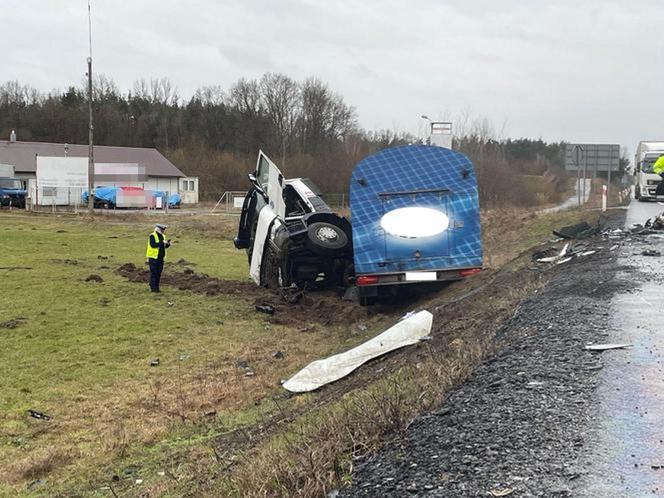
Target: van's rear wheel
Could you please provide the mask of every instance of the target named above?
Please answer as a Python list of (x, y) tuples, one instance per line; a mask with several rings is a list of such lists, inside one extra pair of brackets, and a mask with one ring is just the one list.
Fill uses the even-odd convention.
[(349, 242), (348, 237), (342, 228), (327, 222), (316, 222), (309, 225), (307, 233), (306, 245), (312, 252), (324, 256), (332, 256), (337, 254), (342, 251), (347, 247)]

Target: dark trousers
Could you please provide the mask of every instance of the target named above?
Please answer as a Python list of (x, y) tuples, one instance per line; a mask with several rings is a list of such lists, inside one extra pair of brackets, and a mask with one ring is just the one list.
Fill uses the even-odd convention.
[(150, 288), (152, 292), (158, 292), (161, 290), (159, 288), (161, 275), (163, 270), (164, 262), (161, 260), (149, 258), (150, 278)]
[(658, 183), (657, 187), (656, 192), (655, 191), (656, 196), (660, 196), (664, 195), (664, 173), (661, 173), (660, 176), (663, 179)]

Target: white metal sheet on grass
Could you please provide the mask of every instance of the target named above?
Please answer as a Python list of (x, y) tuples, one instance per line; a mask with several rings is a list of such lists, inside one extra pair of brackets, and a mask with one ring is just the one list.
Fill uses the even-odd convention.
[(343, 378), (368, 361), (400, 348), (417, 343), (424, 337), (429, 335), (432, 325), (433, 315), (427, 311), (420, 311), (405, 318), (384, 332), (370, 340), (348, 351), (320, 360), (312, 362), (283, 384), (284, 388), (292, 392), (307, 392), (315, 390), (324, 385)]

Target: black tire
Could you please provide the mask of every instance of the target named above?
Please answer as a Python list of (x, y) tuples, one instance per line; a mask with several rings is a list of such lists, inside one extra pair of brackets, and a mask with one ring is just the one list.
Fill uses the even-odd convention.
[(342, 253), (348, 247), (349, 241), (348, 237), (342, 228), (327, 222), (313, 222), (308, 228), (306, 243), (307, 247), (313, 252), (322, 256), (331, 256)]

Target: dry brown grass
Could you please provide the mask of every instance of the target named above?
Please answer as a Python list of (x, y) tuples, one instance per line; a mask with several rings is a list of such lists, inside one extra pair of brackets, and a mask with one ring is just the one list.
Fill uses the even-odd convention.
[(37, 449), (24, 458), (10, 464), (7, 471), (6, 481), (12, 483), (17, 483), (23, 481), (32, 481), (43, 477), (49, 474), (53, 469), (67, 465), (73, 459), (72, 448), (64, 448), (57, 446), (48, 446), (48, 447)]
[[(236, 465), (222, 466), (222, 484), (212, 488), (214, 492), (236, 496), (295, 496), (310, 497), (321, 496), (350, 480), (354, 462), (380, 448), (387, 440), (399, 438), (417, 415), (429, 411), (443, 401), (452, 388), (467, 377), (492, 347), (494, 334), (512, 314), (520, 301), (544, 283), (546, 278), (532, 272), (520, 271), (530, 260), (525, 254), (502, 272), (488, 272), (473, 285), (489, 284), (471, 303), (457, 304), (448, 294), (456, 295), (473, 288), (470, 281), (460, 283), (458, 288), (431, 298), (419, 306), (434, 311), (434, 340), (367, 365), (337, 386), (313, 396), (312, 409), (263, 445), (232, 455)], [(320, 403), (315, 402), (317, 397), (327, 400)]]

